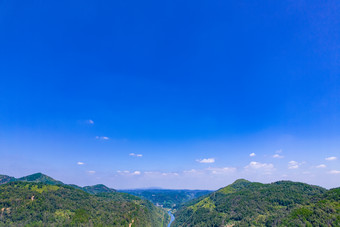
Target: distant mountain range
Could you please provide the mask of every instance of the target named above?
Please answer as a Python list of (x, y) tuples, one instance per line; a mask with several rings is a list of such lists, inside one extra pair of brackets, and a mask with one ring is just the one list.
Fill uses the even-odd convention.
[(131, 189), (129, 190), (120, 190), (118, 191), (123, 192), (131, 194), (148, 200), (155, 204), (156, 204), (165, 208), (177, 209), (178, 207), (191, 200), (213, 192), (214, 191), (204, 190), (180, 190), (158, 189)]
[(328, 190), (320, 187), (306, 184), (287, 181), (281, 181), (269, 184), (261, 184), (241, 179), (228, 186), (220, 189), (210, 194), (189, 202), (179, 209), (175, 214), (176, 218), (172, 226), (254, 226), (340, 226), (340, 188)]
[(101, 184), (92, 186), (80, 187), (76, 185), (67, 185), (41, 173), (20, 178), (16, 178), (0, 174), (0, 227), (7, 226), (139, 226), (166, 226), (169, 222), (169, 216), (164, 209), (155, 206), (154, 204), (171, 209), (176, 218), (170, 227), (189, 226), (222, 226), (226, 227), (237, 226), (340, 226), (340, 188), (328, 190), (321, 187), (290, 181), (280, 181), (269, 184), (264, 184), (240, 179), (229, 185), (214, 192), (201, 190), (183, 190), (149, 189), (126, 190), (119, 192)]

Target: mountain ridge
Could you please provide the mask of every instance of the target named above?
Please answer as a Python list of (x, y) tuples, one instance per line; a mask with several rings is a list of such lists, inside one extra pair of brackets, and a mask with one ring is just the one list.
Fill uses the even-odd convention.
[(169, 218), (168, 214), (163, 210), (154, 206), (151, 202), (143, 200), (135, 196), (117, 192), (99, 193), (98, 195), (89, 193), (67, 185), (58, 184), (58, 185), (39, 182), (19, 181), (14, 181), (0, 185), (0, 226), (85, 226), (131, 226), (131, 222), (136, 226), (146, 226), (150, 227), (155, 226), (166, 226), (168, 222)]
[[(264, 184), (256, 182), (251, 182), (243, 179), (239, 179), (233, 183), (199, 199), (190, 202), (180, 208), (175, 214), (176, 218), (172, 226), (254, 226), (326, 226), (331, 224), (336, 226), (340, 225), (340, 188), (328, 190), (318, 186), (298, 182), (286, 181), (279, 181), (268, 184)], [(317, 215), (322, 214), (322, 218)]]
[(39, 172), (37, 173), (31, 174), (23, 177), (17, 178), (6, 175), (0, 175), (0, 185), (10, 182), (16, 181), (25, 182), (39, 183), (43, 183), (51, 185), (67, 185), (73, 187), (77, 189), (80, 189), (91, 194), (103, 193), (108, 192), (116, 192), (116, 190), (108, 187), (102, 184), (98, 184), (90, 186), (86, 186), (82, 187), (77, 185), (71, 184), (66, 184), (61, 181), (56, 180), (53, 178), (49, 176)]

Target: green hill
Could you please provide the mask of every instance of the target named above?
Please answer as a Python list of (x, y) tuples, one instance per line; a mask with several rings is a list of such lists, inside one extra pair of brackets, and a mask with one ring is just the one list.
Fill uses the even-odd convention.
[(12, 177), (5, 175), (0, 175), (0, 185), (3, 184), (17, 180), (13, 177)]
[(58, 181), (48, 176), (41, 173), (37, 173), (30, 175), (21, 178), (15, 179), (18, 181), (32, 182), (39, 183), (43, 183), (53, 185), (64, 184), (60, 181)]
[(55, 185), (43, 183), (37, 183), (17, 181), (0, 185), (0, 226), (99, 226), (130, 226), (162, 226), (166, 226), (169, 218), (165, 211), (154, 206), (151, 202), (143, 200), (137, 197), (123, 193), (112, 192), (108, 193), (100, 193), (96, 196), (70, 186), (64, 185)]
[(340, 226), (340, 197), (339, 189), (335, 189), (328, 191), (323, 188), (306, 184), (287, 181), (281, 181), (270, 184), (255, 183), (244, 180), (237, 180), (232, 184), (197, 200), (189, 203), (184, 206), (175, 213), (176, 219), (172, 226), (300, 226)]
[[(4, 175), (0, 175), (0, 185), (3, 184), (10, 182), (16, 181), (29, 182), (38, 183), (42, 183), (52, 185), (67, 185), (62, 182), (54, 179), (44, 174), (40, 173), (36, 173), (24, 177), (18, 178), (16, 178)], [(82, 190), (91, 194), (105, 193), (114, 192), (117, 190), (113, 189), (112, 189), (102, 184), (97, 184), (97, 185), (81, 187), (73, 184), (70, 184), (69, 186)]]
[(106, 193), (113, 192), (117, 191), (116, 190), (109, 188), (106, 186), (102, 184), (96, 184), (98, 185), (90, 186), (86, 186), (82, 188), (85, 191), (91, 194)]

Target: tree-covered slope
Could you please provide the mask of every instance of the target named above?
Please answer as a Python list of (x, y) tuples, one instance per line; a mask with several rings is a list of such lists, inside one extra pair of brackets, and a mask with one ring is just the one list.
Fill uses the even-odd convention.
[(306, 184), (287, 181), (281, 181), (270, 184), (253, 183), (245, 180), (237, 180), (236, 182), (213, 193), (193, 203), (187, 204), (175, 213), (176, 219), (172, 226), (271, 226), (288, 226), (325, 225), (339, 225), (340, 210), (338, 189), (328, 191), (323, 188)]
[(91, 194), (106, 193), (115, 192), (116, 190), (109, 188), (106, 186), (102, 184), (98, 184), (96, 185), (90, 186), (86, 186), (82, 188), (85, 192), (87, 192)]
[(165, 208), (175, 208), (184, 203), (201, 196), (211, 193), (211, 191), (205, 190), (177, 190), (157, 189), (137, 189), (133, 190), (122, 190), (122, 191), (148, 200), (154, 203), (155, 204), (162, 206)]
[(21, 178), (15, 179), (18, 181), (24, 181), (28, 182), (43, 183), (53, 185), (64, 184), (60, 181), (58, 181), (48, 176), (41, 173), (37, 173), (30, 175)]
[[(53, 178), (41, 173), (37, 173), (19, 178), (16, 178), (4, 175), (0, 175), (0, 185), (3, 184), (10, 182), (17, 181), (40, 183), (42, 183), (52, 185), (67, 185), (62, 182), (54, 179)], [(97, 184), (97, 185), (81, 187), (73, 184), (70, 184), (69, 186), (82, 190), (91, 194), (93, 194), (114, 192), (117, 190), (108, 187), (102, 184)]]
[(17, 180), (13, 177), (12, 177), (5, 175), (0, 175), (0, 185), (3, 184)]
[(130, 226), (166, 226), (168, 220), (168, 216), (162, 209), (155, 207), (152, 203), (130, 195), (115, 192), (111, 193), (102, 193), (97, 195), (93, 195), (67, 185), (55, 185), (39, 183), (23, 182), (11, 182), (0, 186), (0, 226)]

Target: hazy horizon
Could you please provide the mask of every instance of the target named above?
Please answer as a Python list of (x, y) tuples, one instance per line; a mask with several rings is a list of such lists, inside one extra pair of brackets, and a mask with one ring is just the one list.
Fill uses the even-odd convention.
[(0, 174), (18, 177), (40, 172), (69, 184), (90, 185), (101, 183), (115, 189), (159, 187), (169, 189), (205, 189), (214, 190), (225, 186), (240, 178), (265, 183), (283, 180), (297, 181), (329, 188), (340, 187), (340, 16), (340, 2), (335, 0), (319, 1), (210, 1), (122, 1), (64, 0), (47, 2), (28, 0), (23, 2), (0, 1)]

